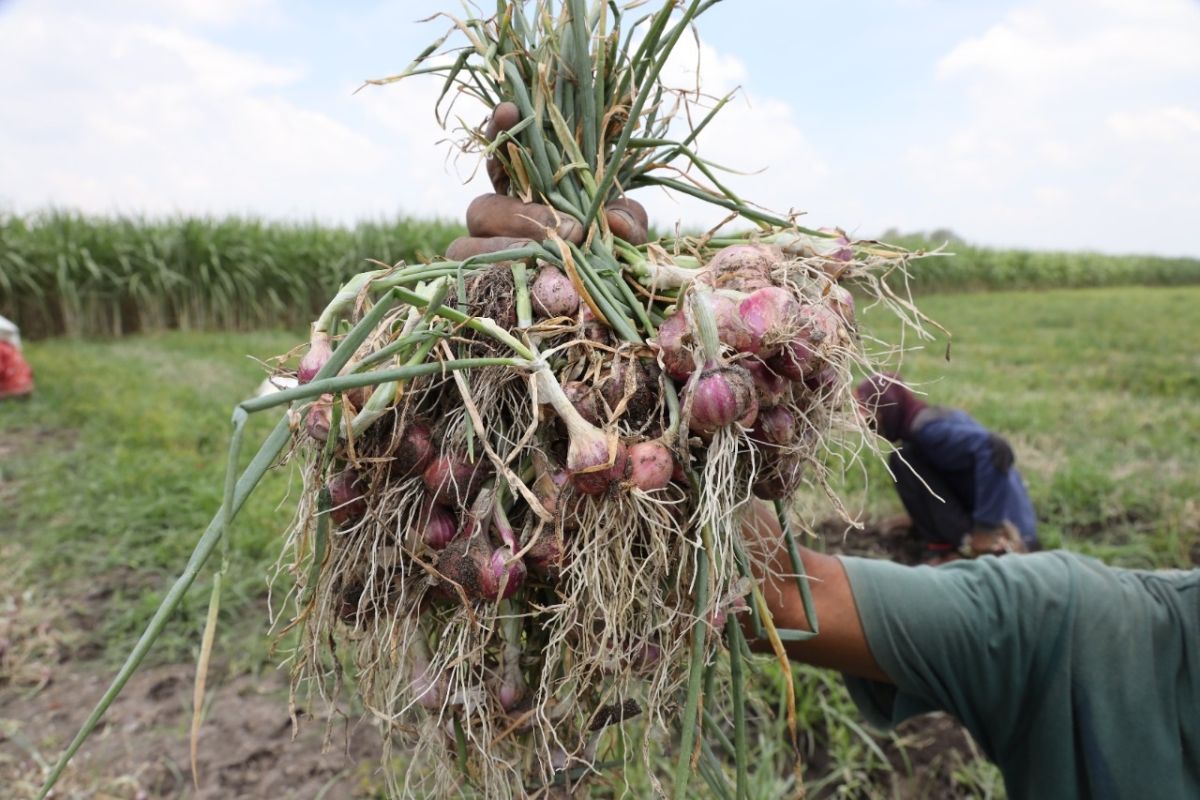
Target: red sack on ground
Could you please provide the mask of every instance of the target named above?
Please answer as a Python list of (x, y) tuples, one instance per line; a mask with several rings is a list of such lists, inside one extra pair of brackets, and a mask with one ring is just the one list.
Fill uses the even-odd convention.
[(34, 387), (32, 371), (19, 350), (10, 342), (0, 341), (0, 399), (11, 397), (26, 395), (32, 392)]

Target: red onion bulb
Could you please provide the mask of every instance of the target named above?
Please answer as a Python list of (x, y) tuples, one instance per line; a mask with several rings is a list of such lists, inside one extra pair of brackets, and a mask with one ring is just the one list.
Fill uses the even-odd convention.
[(584, 436), (572, 434), (568, 451), (568, 470), (573, 486), (581, 493), (594, 496), (602, 494), (616, 481), (624, 477), (627, 461), (625, 444), (596, 430), (597, 435)]
[(795, 442), (797, 435), (797, 422), (794, 414), (786, 406), (778, 405), (761, 409), (757, 421), (751, 434), (751, 439), (768, 445), (785, 446)]
[(302, 385), (311, 382), (319, 371), (328, 361), (332, 355), (332, 351), (329, 334), (319, 332), (312, 335), (309, 350), (301, 360), (297, 372), (298, 383)]
[(686, 315), (681, 311), (677, 311), (659, 326), (656, 339), (652, 344), (658, 349), (660, 361), (667, 374), (674, 380), (680, 382), (686, 381), (696, 369), (695, 356), (690, 346), (691, 338), (690, 328)]
[(688, 389), (691, 402), (689, 428), (697, 433), (710, 434), (737, 421), (744, 421), (757, 412), (757, 401), (753, 379), (748, 371), (740, 366), (709, 366)]
[(393, 459), (389, 468), (390, 477), (397, 480), (408, 478), (424, 471), (433, 457), (434, 449), (431, 430), (425, 423), (414, 420), (408, 424), (401, 433), (398, 441), (392, 452)]
[(671, 482), (674, 470), (675, 462), (671, 452), (661, 441), (646, 441), (631, 445), (628, 449), (629, 473), (629, 483), (645, 491), (650, 491), (664, 488)]
[(526, 566), (522, 561), (513, 559), (514, 553), (509, 547), (504, 546), (492, 552), (486, 569), (482, 571), (480, 585), (484, 599), (493, 601), (507, 599), (514, 595), (522, 586), (527, 574)]
[(335, 524), (339, 526), (358, 519), (365, 513), (367, 506), (363, 492), (360, 486), (360, 475), (351, 468), (346, 468), (328, 480), (327, 486), (330, 496), (331, 504), (330, 517)]
[(333, 394), (323, 394), (309, 406), (305, 421), (305, 429), (309, 436), (320, 442), (326, 442), (332, 425), (332, 414)]
[(485, 479), (490, 473), (490, 466), (482, 459), (472, 463), (460, 454), (449, 453), (441, 455), (430, 462), (423, 473), (423, 480), (432, 500), (439, 504), (460, 507), (467, 504), (474, 498)]
[(783, 343), (791, 338), (799, 327), (800, 306), (793, 295), (781, 287), (767, 286), (752, 293), (743, 300), (739, 307), (740, 316), (749, 332), (747, 350), (767, 359), (779, 351)]
[(422, 539), (432, 550), (444, 550), (459, 534), (459, 527), (453, 513), (445, 507), (428, 501), (422, 515), (425, 522), (422, 533)]
[(530, 291), (533, 308), (539, 318), (548, 318), (572, 315), (579, 309), (580, 297), (571, 280), (554, 266), (544, 265), (538, 271), (530, 287)]

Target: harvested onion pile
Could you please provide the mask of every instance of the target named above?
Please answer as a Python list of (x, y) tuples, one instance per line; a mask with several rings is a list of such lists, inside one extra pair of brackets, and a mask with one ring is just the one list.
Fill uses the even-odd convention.
[[(830, 494), (825, 455), (863, 425), (849, 392), (854, 370), (865, 365), (849, 285), (913, 321), (916, 312), (883, 279), (906, 264), (907, 253), (875, 242), (851, 242), (838, 231), (811, 231), (746, 204), (723, 187), (693, 145), (723, 100), (679, 139), (672, 126), (702, 95), (663, 88), (657, 77), (677, 39), (713, 0), (666, 4), (657, 12), (626, 24), (614, 3), (501, 3), (496, 19), (453, 21), (468, 44), (451, 60), (432, 59), (444, 36), (403, 74), (441, 73), (448, 91), (516, 105), (521, 121), (490, 143), (474, 132), (473, 144), (504, 165), (513, 196), (546, 204), (568, 222), (487, 256), (377, 269), (351, 279), (317, 320), (297, 373), (300, 387), (239, 406), (224, 505), (110, 694), (120, 690), (262, 473), (284, 453), (301, 467), (305, 483), (279, 568), (290, 604), (279, 625), (300, 637), (289, 657), (295, 689), (336, 703), (348, 668), (355, 694), (386, 730), (388, 774), (397, 793), (420, 797), (472, 791), (487, 797), (522, 796), (580, 780), (620, 752), (617, 762), (640, 758), (655, 731), (679, 729), (673, 794), (685, 797), (694, 757), (713, 757), (697, 738), (731, 697), (737, 796), (746, 796), (745, 646), (738, 618), (775, 645), (812, 634), (775, 628), (752, 575), (765, 558), (742, 534), (740, 515), (755, 497), (783, 505), (803, 485)], [(711, 201), (758, 226), (748, 233), (668, 239), (637, 247), (614, 236), (602, 210), (624, 190), (652, 184)], [(236, 484), (237, 453), (246, 414), (287, 405), (289, 411)], [(703, 677), (718, 657), (730, 659), (729, 686), (705, 698)], [(626, 743), (624, 721), (640, 717), (643, 742)], [(710, 782), (723, 780), (719, 767), (699, 770)], [(795, 571), (802, 568), (785, 519)]]

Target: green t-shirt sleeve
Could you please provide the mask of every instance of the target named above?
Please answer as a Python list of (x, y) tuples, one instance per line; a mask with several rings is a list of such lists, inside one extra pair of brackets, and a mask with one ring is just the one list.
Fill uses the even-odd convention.
[(997, 569), (996, 558), (939, 567), (908, 567), (884, 561), (845, 557), (841, 559), (847, 571), (867, 641), (876, 660), (895, 686), (847, 677), (853, 699), (870, 721), (886, 727), (922, 713), (939, 710), (951, 713), (975, 733), (981, 747), (990, 757), (1005, 750), (1028, 722), (1025, 710), (1036, 706), (1037, 698), (1026, 696), (1045, 683), (1033, 678), (1053, 668), (1066, 645), (1065, 604), (1071, 593), (1062, 585), (1072, 579), (1068, 571), (1051, 559), (1018, 571)]
[(1000, 765), (1012, 798), (1200, 798), (1200, 619), (1200, 571), (1151, 573), (1111, 568), (1061, 551), (914, 568), (881, 561), (843, 558), (868, 645), (894, 686), (847, 677), (852, 696), (869, 719), (886, 726), (934, 709), (954, 714), (968, 729), (986, 754)]

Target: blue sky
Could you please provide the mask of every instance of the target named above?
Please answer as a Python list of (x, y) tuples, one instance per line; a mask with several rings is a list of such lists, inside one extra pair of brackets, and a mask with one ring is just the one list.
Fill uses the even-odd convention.
[[(894, 226), (905, 230), (950, 228), (979, 243), (1200, 256), (1200, 3), (1195, 0), (870, 0), (726, 0), (701, 19), (703, 86), (714, 93), (741, 85), (744, 93), (700, 144), (710, 159), (760, 173), (729, 179), (740, 193), (778, 211), (804, 210), (811, 225), (840, 225), (865, 237)], [(483, 188), (468, 158), (451, 159), (431, 118), (436, 82), (418, 81), (352, 94), (362, 79), (394, 73), (443, 29), (442, 21), (417, 26), (413, 20), (459, 6), (440, 0), (323, 3), (274, 0), (115, 0), (102, 4), (56, 0), (0, 0), (0, 206), (21, 211), (52, 205), (123, 213), (234, 213), (347, 222), (402, 213), (454, 216)], [(705, 224), (720, 215), (650, 192), (642, 197), (659, 223)], [(671, 76), (681, 81), (697, 53), (689, 42)], [(483, 112), (462, 105), (463, 118), (474, 123)]]

